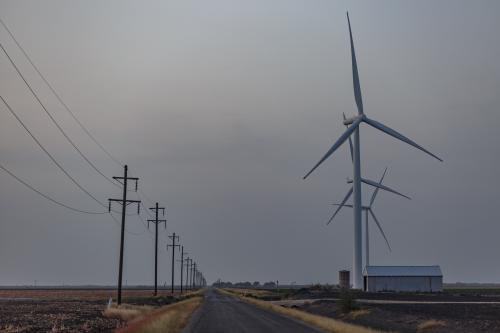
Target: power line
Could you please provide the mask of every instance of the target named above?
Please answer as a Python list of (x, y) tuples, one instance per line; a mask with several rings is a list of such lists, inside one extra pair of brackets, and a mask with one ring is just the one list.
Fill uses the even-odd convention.
[[(12, 32), (0, 17), (0, 22), (5, 29), (8, 33), (14, 42), (21, 51), (30, 64), (54, 95), (64, 108), (87, 135), (113, 162), (120, 166), (124, 164), (115, 157), (100, 143), (90, 131), (79, 119), (59, 94), (42, 73), (22, 46)], [(154, 203), (140, 188), (139, 191), (150, 204), (154, 206)], [(91, 164), (94, 168), (98, 172), (103, 176), (110, 182), (110, 179), (104, 175)], [(111, 181), (111, 183), (118, 186), (117, 184)]]
[(38, 96), (34, 91), (30, 85), (5, 49), (0, 41), (0, 47), (3, 51), (14, 68), (18, 74), (22, 79), (32, 94), (41, 106), (52, 122), (56, 126), (60, 132), (73, 147), (84, 160), (98, 173), (112, 184), (119, 187), (113, 180), (108, 177), (95, 166), (83, 153), (76, 145), (66, 133), (55, 119), (42, 102)]
[(82, 191), (95, 201), (101, 206), (107, 208), (104, 204), (88, 191), (73, 178), (57, 161), (48, 151), (21, 120), (10, 106), (0, 94), (0, 98), (10, 112), (17, 120), (31, 137), (52, 161), (72, 182)]
[(105, 214), (108, 212), (99, 212), (87, 211), (72, 207), (56, 200), (49, 196), (43, 193), (32, 186), (17, 176), (12, 172), (2, 165), (0, 163), (0, 169), (1, 169), (26, 187), (53, 203), (73, 211), (81, 213), (90, 214)]
[(0, 22), (11, 37), (15, 43), (22, 52), (31, 65), (42, 79), (52, 92), (54, 95), (63, 106), (82, 129), (102, 151), (116, 163), (120, 166), (124, 165), (118, 160), (107, 150), (104, 147), (90, 132), (76, 116), (48, 81), (41, 72), (31, 59), (23, 47), (22, 47), (13, 34), (1, 18), (0, 17)]
[(104, 152), (116, 163), (121, 166), (124, 164), (119, 161), (110, 153), (104, 147), (90, 132), (76, 116), (69, 107), (62, 99), (51, 84), (48, 81), (34, 63), (31, 58), (17, 40), (13, 34), (1, 18), (0, 17), (0, 22), (11, 37), (15, 43), (24, 55), (28, 61), (45, 83), (49, 88), (58, 100), (87, 135), (98, 145), (100, 149)]
[[(142, 203), (140, 203), (147, 215), (152, 219), (154, 218), (154, 217), (144, 205), (142, 201), (142, 199), (141, 202)], [(141, 199), (143, 198), (139, 195), (138, 194), (138, 198)]]
[(153, 240), (153, 235), (152, 237), (153, 232), (149, 230), (148, 226), (146, 225), (148, 225), (146, 221), (140, 214), (138, 215), (137, 215), (140, 221), (144, 227), (145, 231), (148, 231), (148, 236), (152, 238)]
[[(17, 181), (22, 184), (29, 189), (55, 204), (56, 204), (70, 210), (81, 213), (90, 214), (106, 214), (109, 212), (97, 212), (87, 211), (72, 207), (56, 200), (40, 191), (35, 188), (20, 178), (11, 171), (5, 167), (0, 163), (0, 169), (1, 169)], [(139, 233), (132, 232), (128, 230), (125, 230), (126, 233), (133, 235), (141, 235), (145, 233), (146, 229)], [(111, 212), (109, 214), (119, 227), (119, 221), (113, 216)]]
[[(144, 234), (145, 230), (143, 230), (143, 231), (139, 233), (135, 233), (130, 231), (125, 228), (125, 232), (132, 235), (140, 235)], [(120, 227), (120, 223), (116, 218), (116, 217), (112, 215), (112, 212), (109, 212), (110, 215), (115, 222), (118, 227)]]
[(155, 203), (149, 198), (148, 197), (140, 188), (139, 191), (141, 195), (142, 193), (142, 195), (146, 200), (149, 204), (154, 205)]
[[(7, 26), (4, 21), (0, 17), (0, 22), (20, 50), (33, 68), (51, 91), (56, 98), (75, 121), (93, 142), (114, 162), (120, 166), (124, 165), (116, 158), (96, 139), (82, 122), (78, 118), (68, 105), (64, 101), (60, 95), (45, 77), (19, 42), (12, 32)], [(85, 161), (98, 173), (115, 186), (120, 187), (114, 181), (105, 175), (88, 159), (74, 143), (48, 111), (26, 80), (5, 49), (0, 42), (0, 46), (13, 66), (44, 110), (55, 125)], [(150, 204), (154, 205), (153, 201), (146, 195), (142, 189), (138, 190)], [(144, 210), (149, 213), (147, 209)]]

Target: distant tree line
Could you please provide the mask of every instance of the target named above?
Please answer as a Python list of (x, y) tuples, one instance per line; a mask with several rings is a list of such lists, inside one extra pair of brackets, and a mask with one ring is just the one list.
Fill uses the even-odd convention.
[(266, 282), (262, 284), (258, 281), (253, 282), (253, 283), (248, 281), (244, 282), (237, 282), (233, 283), (229, 281), (228, 282), (224, 282), (220, 280), (217, 281), (213, 283), (213, 287), (220, 288), (262, 288), (266, 289), (271, 288), (276, 288), (276, 283), (272, 281), (268, 282)]

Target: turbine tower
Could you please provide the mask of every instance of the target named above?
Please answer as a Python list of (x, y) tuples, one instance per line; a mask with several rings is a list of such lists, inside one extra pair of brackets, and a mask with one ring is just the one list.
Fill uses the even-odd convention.
[(362, 289), (363, 284), (362, 277), (362, 232), (361, 228), (362, 218), (361, 193), (361, 184), (360, 141), (359, 125), (363, 122), (426, 153), (441, 161), (443, 160), (420, 146), (413, 141), (394, 130), (374, 120), (367, 117), (364, 113), (358, 72), (356, 59), (349, 16), (347, 12), (347, 15), (351, 50), (353, 81), (354, 95), (358, 111), (358, 115), (345, 120), (343, 124), (348, 125), (347, 129), (319, 161), (304, 177), (305, 179), (320, 165), (327, 159), (353, 134), (353, 192), (354, 198), (353, 202), (354, 222), (354, 247), (353, 270), (353, 285), (355, 289)]

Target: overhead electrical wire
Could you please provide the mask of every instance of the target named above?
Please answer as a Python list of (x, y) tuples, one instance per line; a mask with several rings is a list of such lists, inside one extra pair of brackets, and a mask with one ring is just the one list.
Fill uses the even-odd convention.
[(25, 181), (20, 178), (1, 164), (0, 165), (0, 169), (1, 169), (12, 177), (17, 181), (22, 184), (29, 189), (55, 204), (76, 212), (88, 214), (104, 214), (108, 213), (106, 211), (100, 212), (88, 211), (79, 209), (68, 205), (56, 200), (49, 196), (50, 195), (45, 194), (32, 186)]
[(148, 195), (147, 197), (146, 194), (139, 188), (138, 190), (146, 200), (147, 201), (153, 206), (156, 204), (149, 198), (148, 199)]
[[(70, 210), (81, 213), (96, 215), (100, 215), (109, 213), (112, 219), (113, 219), (119, 228), (120, 222), (113, 216), (111, 212), (96, 212), (83, 210), (70, 206), (59, 201), (40, 191), (32, 186), (5, 167), (0, 163), (0, 169), (1, 169), (17, 181), (29, 189), (38, 194), (44, 198), (55, 204)], [(146, 229), (139, 233), (135, 233), (125, 229), (128, 234), (137, 235), (141, 235), (145, 233)]]
[[(75, 114), (41, 72), (34, 62), (2, 19), (0, 17), (0, 22), (30, 64), (64, 108), (87, 135), (112, 161), (123, 167), (123, 163), (113, 156), (91, 133)], [(27, 81), (6, 50), (0, 42), (0, 46), (14, 68), (38, 102), (54, 124), (73, 147), (86, 162), (97, 172), (103, 177), (115, 186), (120, 186), (114, 181), (105, 175), (88, 159), (66, 133), (41, 101)], [(142, 189), (138, 190), (146, 200), (152, 205), (154, 205), (153, 201), (146, 195)], [(152, 216), (145, 206), (141, 203), (144, 209), (150, 217)], [(104, 207), (106, 207), (100, 201), (98, 202)], [(3, 98), (2, 99), (6, 105), (8, 105)], [(126, 214), (129, 215), (136, 215), (134, 214)], [(20, 119), (16, 116), (19, 121)]]
[(76, 116), (72, 110), (69, 107), (63, 100), (54, 88), (48, 81), (35, 64), (25, 50), (17, 40), (13, 34), (1, 18), (0, 17), (0, 22), (18, 47), (31, 65), (52, 92), (57, 99), (81, 128), (102, 151), (111, 159), (118, 165), (123, 166), (124, 164), (114, 157), (91, 133)]
[[(0, 169), (1, 169), (17, 181), (29, 189), (55, 204), (70, 210), (81, 213), (99, 215), (106, 214), (108, 213), (118, 226), (120, 226), (120, 222), (113, 216), (111, 212), (97, 212), (83, 210), (70, 206), (59, 201), (40, 191), (19, 177), (0, 163)], [(145, 228), (141, 233), (135, 233), (130, 231), (126, 229), (124, 230), (129, 234), (136, 235), (140, 235), (144, 234), (146, 230), (150, 232), (149, 228)], [(144, 220), (139, 216), (145, 227)]]
[(78, 147), (62, 128), (45, 106), (33, 89), (19, 69), (13, 60), (7, 52), (2, 43), (0, 41), (0, 47), (16, 71), (37, 101), (41, 106), (52, 122), (58, 129), (60, 132), (73, 147), (82, 158), (99, 174), (112, 184), (119, 187), (113, 180), (108, 177), (93, 164)]
[[(130, 231), (125, 228), (125, 232), (132, 235), (141, 235), (145, 233), (145, 230), (143, 230), (143, 231), (139, 233), (135, 233)], [(114, 221), (117, 225), (119, 228), (120, 226), (120, 222), (113, 216), (111, 212), (109, 214)]]
[[(0, 169), (1, 169), (17, 181), (29, 189), (46, 199), (55, 204), (70, 210), (81, 213), (96, 215), (109, 214), (114, 221), (116, 222), (117, 226), (120, 226), (120, 222), (113, 216), (111, 212), (98, 212), (88, 211), (76, 208), (63, 203), (59, 201), (40, 191), (19, 177), (0, 163)], [(141, 233), (135, 233), (130, 231), (126, 229), (125, 230), (128, 234), (137, 235), (141, 235), (145, 233), (145, 231), (150, 229), (145, 228)], [(141, 220), (143, 222), (142, 217)]]
[[(154, 217), (150, 211), (149, 210), (143, 203), (143, 200), (140, 200), (140, 204), (143, 208), (147, 215), (152, 219), (154, 219)], [(143, 199), (142, 198), (139, 194), (137, 195), (139, 199)]]
[(0, 22), (6, 30), (31, 65), (42, 79), (58, 100), (82, 129), (99, 147), (102, 151), (116, 163), (121, 166), (124, 164), (119, 161), (107, 150), (104, 147), (90, 132), (76, 116), (69, 107), (62, 99), (60, 96), (40, 71), (31, 59), (23, 47), (22, 47), (13, 34), (0, 17)]
[(0, 98), (10, 112), (16, 119), (30, 136), (45, 153), (51, 160), (70, 180), (82, 191), (95, 201), (100, 205), (106, 208), (106, 206), (98, 199), (87, 190), (74, 179), (50, 153), (41, 143), (37, 138), (28, 128), (24, 123), (18, 116), (2, 96), (0, 94)]
[[(124, 164), (111, 154), (95, 137), (90, 131), (79, 119), (76, 115), (71, 109), (64, 101), (60, 95), (50, 83), (42, 73), (22, 46), (12, 32), (0, 17), (0, 22), (4, 28), (30, 64), (51, 91), (56, 98), (75, 121), (91, 140), (114, 162), (119, 166), (123, 166)], [(118, 185), (108, 177), (107, 177), (94, 166), (93, 164), (89, 163), (94, 169), (109, 181), (115, 185)], [(140, 192), (151, 205), (154, 205), (154, 203), (140, 188), (139, 190)], [(74, 146), (77, 151), (81, 151)]]
[[(29, 189), (38, 194), (44, 198), (55, 204), (70, 210), (81, 213), (90, 214), (96, 215), (109, 214), (114, 221), (116, 222), (117, 226), (120, 226), (120, 222), (113, 216), (111, 212), (96, 212), (83, 210), (70, 206), (59, 201), (40, 191), (32, 186), (5, 167), (0, 163), (0, 169), (1, 169), (17, 181)], [(135, 233), (125, 229), (128, 234), (137, 235), (141, 235), (145, 233), (146, 229), (139, 233)]]

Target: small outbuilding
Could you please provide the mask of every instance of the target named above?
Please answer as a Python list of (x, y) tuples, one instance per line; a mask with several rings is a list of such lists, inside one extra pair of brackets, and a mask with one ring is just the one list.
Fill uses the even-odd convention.
[(439, 265), (432, 266), (366, 266), (363, 273), (364, 277), (364, 290), (370, 292), (390, 291), (403, 292), (441, 292), (443, 288), (443, 276)]

